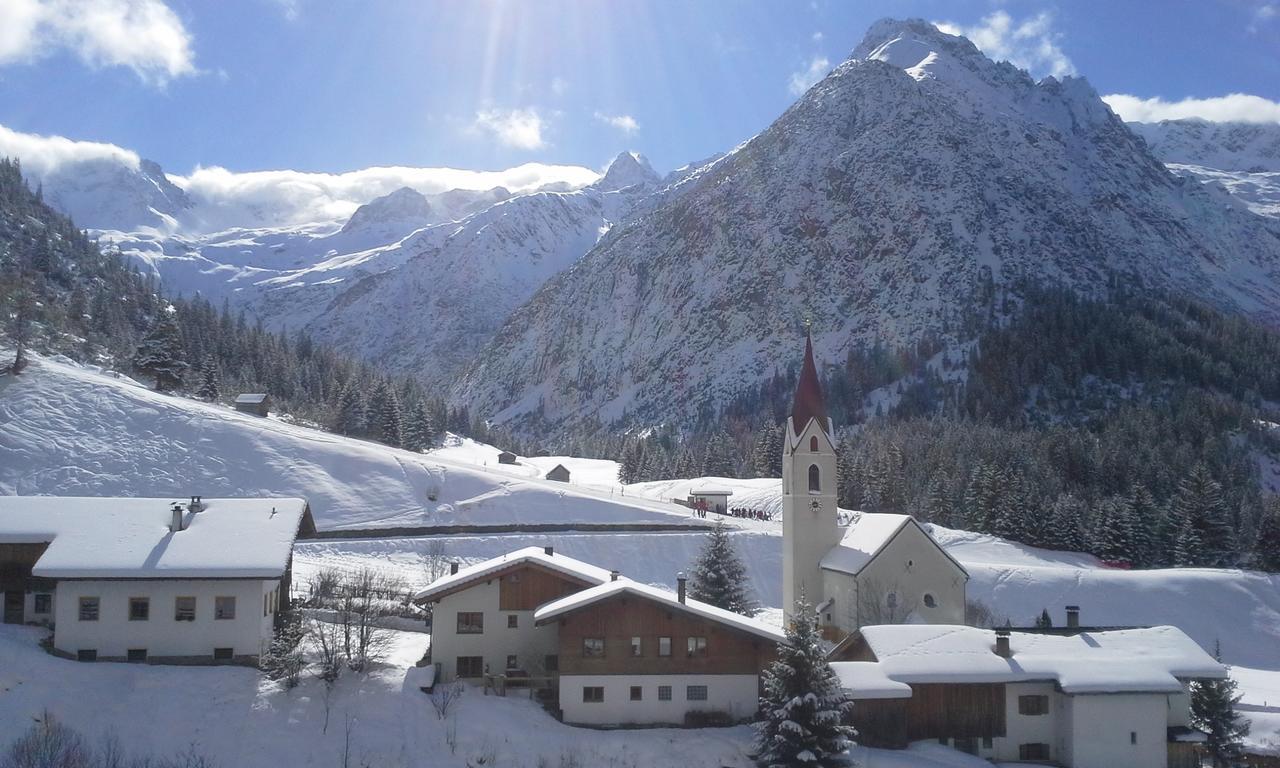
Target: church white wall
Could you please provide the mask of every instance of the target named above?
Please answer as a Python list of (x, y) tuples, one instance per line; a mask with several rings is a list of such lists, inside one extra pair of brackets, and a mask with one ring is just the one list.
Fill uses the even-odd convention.
[[(56, 625), (54, 645), (57, 650), (75, 656), (79, 650), (96, 650), (99, 658), (125, 658), (129, 649), (146, 649), (149, 658), (176, 657), (212, 661), (213, 649), (231, 647), (235, 656), (258, 656), (271, 641), (273, 616), (263, 616), (263, 595), (278, 587), (279, 580), (193, 580), (165, 579), (161, 580), (114, 580), (59, 581), (56, 587), (54, 613)], [(175, 600), (177, 596), (196, 597), (196, 617), (194, 621), (175, 621)], [(99, 617), (97, 621), (79, 621), (79, 598), (83, 597), (99, 597)], [(236, 599), (235, 619), (215, 619), (215, 597), (233, 595)], [(150, 601), (149, 619), (129, 620), (129, 600), (134, 597), (148, 597)]]
[[(924, 623), (949, 624), (964, 624), (966, 576), (919, 527), (909, 524), (902, 529), (862, 571), (857, 578), (859, 592), (865, 596), (858, 607), (860, 614), (870, 596), (878, 592), (883, 595), (892, 592), (896, 594), (899, 614), (909, 611)], [(859, 625), (884, 621), (883, 617), (859, 616)], [(932, 596), (935, 606), (930, 608), (926, 603), (926, 596)]]
[[(686, 713), (692, 711), (715, 711), (729, 713), (735, 720), (752, 717), (758, 707), (758, 675), (615, 675), (568, 675), (560, 677), (560, 703), (566, 723), (586, 725), (625, 725), (682, 724)], [(583, 702), (583, 688), (587, 686), (603, 686), (603, 702)], [(688, 701), (686, 688), (691, 685), (707, 686), (706, 701)], [(658, 701), (658, 686), (672, 686), (671, 701)], [(642, 701), (630, 701), (630, 686), (642, 686)]]
[[(837, 524), (836, 479), (836, 457), (834, 445), (825, 431), (813, 420), (803, 427), (799, 435), (795, 434), (796, 425), (789, 418), (783, 453), (783, 531), (784, 535), (783, 608), (788, 614), (801, 593), (810, 604), (822, 603), (824, 581), (820, 566), (821, 559), (831, 547), (839, 542), (841, 530)], [(818, 492), (810, 492), (808, 483), (809, 469), (813, 464), (818, 467), (820, 484)], [(819, 450), (811, 451), (811, 440), (816, 436)], [(812, 508), (816, 501), (819, 509)]]
[[(482, 656), (488, 672), (499, 673), (505, 669), (508, 655), (517, 655), (520, 668), (534, 675), (543, 674), (546, 656), (558, 654), (558, 627), (555, 623), (539, 627), (534, 626), (533, 611), (499, 611), (499, 581), (495, 578), (442, 598), (432, 610), (431, 660), (440, 665), (441, 679), (447, 682), (456, 679), (456, 661), (458, 656)], [(481, 612), (484, 616), (484, 631), (480, 634), (457, 634), (457, 616), (458, 612)], [(508, 628), (508, 615), (517, 615), (517, 628)]]

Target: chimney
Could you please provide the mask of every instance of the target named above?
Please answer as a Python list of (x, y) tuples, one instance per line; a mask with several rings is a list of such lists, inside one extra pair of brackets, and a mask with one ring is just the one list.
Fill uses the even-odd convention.
[(684, 572), (677, 572), (678, 594), (678, 599), (681, 604), (686, 603), (686, 576)]
[(1066, 605), (1067, 627), (1070, 628), (1078, 628), (1080, 625), (1080, 609), (1078, 605)]
[(171, 503), (171, 519), (170, 528), (171, 532), (175, 533), (184, 529), (184, 510), (182, 505), (178, 502)]
[(609, 579), (614, 582), (618, 581), (620, 576), (620, 571), (616, 570), (612, 570), (610, 574), (611, 578)]
[(450, 564), (450, 575), (458, 574), (459, 569), (459, 563), (456, 561), (452, 561)]
[(995, 629), (996, 641), (995, 654), (1006, 659), (1011, 658), (1010, 635), (1010, 630), (1005, 628)]
[(545, 546), (544, 551), (545, 555), (550, 556), (554, 555), (554, 546)]
[(190, 501), (188, 508), (193, 513), (201, 512), (204, 508), (202, 501), (202, 497), (198, 495), (192, 495)]

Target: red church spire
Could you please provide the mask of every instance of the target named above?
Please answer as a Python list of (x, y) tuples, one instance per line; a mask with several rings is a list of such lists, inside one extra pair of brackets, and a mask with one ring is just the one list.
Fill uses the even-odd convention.
[(791, 415), (796, 432), (799, 433), (805, 429), (810, 419), (818, 419), (820, 427), (825, 431), (828, 427), (828, 416), (813, 356), (811, 335), (806, 328), (806, 343), (803, 363), (794, 397)]

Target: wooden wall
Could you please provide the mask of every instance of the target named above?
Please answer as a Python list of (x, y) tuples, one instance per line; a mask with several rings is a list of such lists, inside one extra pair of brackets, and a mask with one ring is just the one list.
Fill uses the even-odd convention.
[(853, 714), (853, 724), (860, 730), (859, 742), (875, 747), (902, 748), (912, 741), (944, 737), (961, 738), (1002, 737), (1006, 735), (1005, 685), (1001, 684), (912, 684), (913, 696), (909, 699), (865, 700), (856, 703)]
[[(623, 593), (562, 617), (559, 630), (560, 668), (562, 674), (758, 674), (776, 655), (776, 644), (758, 636), (720, 624), (640, 596)], [(582, 654), (582, 640), (588, 637), (604, 637), (605, 657), (585, 658)], [(691, 636), (708, 638), (706, 656), (690, 658), (687, 654), (687, 640)], [(672, 637), (672, 654), (668, 657), (658, 656), (658, 637)], [(642, 656), (631, 656), (631, 639), (634, 635), (642, 638)]]
[(589, 586), (586, 582), (569, 577), (561, 573), (531, 564), (526, 564), (520, 567), (505, 571), (499, 577), (499, 611), (531, 611), (544, 604), (556, 599), (579, 591)]
[(48, 543), (0, 543), (0, 590), (26, 590), (33, 566), (48, 547)]

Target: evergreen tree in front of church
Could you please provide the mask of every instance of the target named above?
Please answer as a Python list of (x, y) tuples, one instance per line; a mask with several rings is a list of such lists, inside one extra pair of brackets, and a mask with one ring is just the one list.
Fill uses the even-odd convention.
[(183, 358), (184, 348), (181, 332), (176, 317), (176, 310), (171, 306), (162, 307), (159, 314), (136, 351), (132, 361), (135, 368), (141, 372), (154, 378), (156, 391), (164, 391), (180, 385), (188, 365)]
[(759, 611), (759, 605), (753, 598), (747, 583), (746, 570), (734, 546), (727, 528), (722, 521), (717, 521), (716, 525), (708, 532), (706, 540), (692, 571), (689, 592), (691, 598), (737, 613), (750, 616)]
[(828, 663), (813, 608), (801, 597), (796, 605), (784, 640), (778, 644), (777, 658), (763, 673), (763, 694), (760, 701), (763, 718), (757, 725), (757, 763), (768, 768), (791, 768), (798, 766), (826, 768), (843, 764), (845, 753), (853, 746), (857, 731), (846, 722), (854, 704)]
[[(1238, 764), (1243, 756), (1243, 739), (1250, 731), (1250, 722), (1240, 718), (1235, 709), (1243, 696), (1237, 692), (1237, 683), (1229, 677), (1219, 680), (1198, 680), (1191, 683), (1191, 723), (1207, 735), (1205, 746), (1215, 768), (1227, 768)], [(1221, 662), (1220, 647), (1215, 643), (1215, 656)]]

